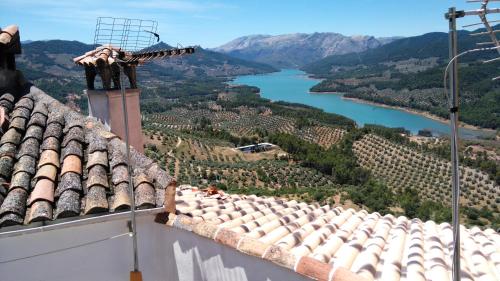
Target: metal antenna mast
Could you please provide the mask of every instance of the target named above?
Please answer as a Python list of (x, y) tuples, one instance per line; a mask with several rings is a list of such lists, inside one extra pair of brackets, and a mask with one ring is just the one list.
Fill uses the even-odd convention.
[(158, 50), (151, 45), (157, 43), (160, 37), (157, 31), (157, 21), (121, 18), (101, 17), (97, 19), (94, 40), (94, 44), (98, 46), (95, 50), (87, 53), (83, 56), (73, 59), (77, 63), (85, 66), (96, 65), (96, 61), (106, 58), (107, 64), (111, 67), (111, 71), (117, 68), (120, 90), (125, 134), (124, 139), (126, 146), (126, 155), (128, 171), (128, 180), (131, 203), (130, 220), (129, 224), (133, 245), (133, 270), (130, 274), (130, 281), (142, 281), (142, 274), (139, 269), (137, 238), (137, 232), (135, 212), (135, 203), (134, 186), (132, 176), (133, 171), (131, 167), (130, 160), (129, 126), (127, 101), (123, 75), (128, 74), (131, 89), (136, 87), (136, 77), (135, 70), (136, 66), (143, 64), (149, 60), (194, 53), (194, 48), (190, 47), (186, 48), (162, 49)]
[[(140, 48), (145, 48), (150, 46), (153, 41), (151, 34), (156, 33), (157, 25), (156, 21), (146, 21), (137, 19), (117, 18), (101, 17), (97, 19), (94, 41), (95, 45), (101, 45), (111, 47), (118, 47), (121, 51), (125, 50), (136, 51)], [(127, 106), (123, 75), (123, 66), (120, 65), (119, 69), (120, 89), (121, 93), (122, 109), (124, 117), (125, 139), (128, 174), (129, 189), (131, 201), (130, 221), (129, 225), (132, 237), (133, 251), (133, 272), (131, 272), (131, 279), (142, 280), (142, 275), (139, 269), (136, 220), (135, 211), (135, 200), (134, 189), (132, 179), (132, 171), (130, 163), (129, 125), (128, 118)]]
[[(452, 216), (453, 238), (452, 277), (454, 281), (458, 281), (461, 279), (460, 252), (460, 226), (459, 217), (460, 181), (459, 158), (458, 145), (459, 141), (458, 130), (459, 89), (458, 76), (458, 58), (469, 53), (496, 50), (500, 53), (500, 44), (496, 34), (498, 31), (492, 28), (487, 18), (487, 14), (500, 13), (500, 8), (490, 9), (488, 7), (489, 2), (497, 2), (500, 0), (470, 0), (471, 3), (476, 2), (481, 4), (480, 8), (476, 10), (466, 11), (458, 11), (453, 7), (449, 9), (445, 16), (449, 23), (449, 56), (450, 60), (445, 70), (444, 83), (445, 95), (448, 97), (446, 81), (448, 73), (450, 71), (449, 83), (450, 97), (448, 98), (450, 115), (451, 139), (452, 184)], [(494, 47), (479, 48), (470, 50), (457, 54), (458, 45), (457, 38), (457, 18), (460, 18), (471, 15), (479, 16), (481, 22), (476, 24), (466, 26), (484, 25), (486, 31), (470, 34), (474, 36), (489, 35), (491, 42), (479, 42), (478, 45), (489, 45)], [(490, 62), (500, 59), (499, 57), (485, 62)]]

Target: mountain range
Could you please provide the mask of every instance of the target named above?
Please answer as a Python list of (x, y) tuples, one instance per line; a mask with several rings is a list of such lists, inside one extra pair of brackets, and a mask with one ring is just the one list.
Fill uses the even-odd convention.
[[(448, 34), (443, 32), (430, 32), (422, 35), (398, 39), (379, 47), (370, 49), (357, 53), (337, 54), (329, 56), (311, 63), (302, 67), (303, 70), (316, 75), (324, 76), (330, 74), (335, 67), (334, 66), (352, 67), (358, 65), (371, 66), (384, 63), (402, 61), (412, 59), (423, 60), (421, 59), (436, 58), (442, 62), (449, 57), (448, 48)], [(462, 30), (458, 32), (459, 52), (472, 49), (477, 48), (477, 43), (487, 41), (485, 38), (470, 35), (470, 34), (483, 31), (483, 29), (472, 31)], [(490, 58), (497, 52), (481, 52), (469, 54), (460, 60), (471, 61), (481, 58)]]
[(223, 53), (242, 59), (269, 64), (277, 68), (297, 68), (321, 59), (331, 55), (337, 55), (355, 52), (360, 52), (378, 47), (391, 42), (401, 37), (378, 38), (371, 36), (347, 36), (337, 33), (313, 33), (311, 34), (299, 33), (279, 35), (253, 35), (240, 37), (229, 42), (212, 50)]

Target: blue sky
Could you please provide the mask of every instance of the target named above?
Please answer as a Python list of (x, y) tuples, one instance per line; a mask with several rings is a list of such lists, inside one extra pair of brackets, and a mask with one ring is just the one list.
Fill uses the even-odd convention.
[[(294, 0), (173, 0), (142, 0), (138, 1), (126, 0), (117, 1), (111, 0), (0, 0), (0, 27), (15, 23), (20, 26), (22, 40), (64, 39), (92, 43), (96, 18), (100, 16), (107, 16), (150, 19), (157, 20), (162, 40), (173, 45), (177, 43), (184, 45), (200, 45), (204, 47), (215, 47), (241, 36), (253, 34), (280, 34), (300, 32), (306, 33), (317, 32), (338, 32), (346, 35), (405, 36), (417, 35), (433, 31), (447, 31), (447, 24), (442, 16), (449, 6), (455, 6), (465, 9), (474, 9), (478, 4), (466, 4), (464, 0)], [(472, 19), (461, 21), (461, 24), (470, 23)]]

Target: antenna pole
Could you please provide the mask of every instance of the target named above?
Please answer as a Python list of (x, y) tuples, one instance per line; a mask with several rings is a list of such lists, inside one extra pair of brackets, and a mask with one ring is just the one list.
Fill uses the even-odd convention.
[[(139, 270), (138, 252), (135, 197), (130, 154), (130, 138), (126, 93), (123, 77), (127, 69), (124, 67), (132, 67), (132, 72), (129, 76), (130, 84), (131, 88), (137, 88), (135, 68), (138, 65), (153, 59), (161, 59), (167, 57), (178, 56), (186, 54), (192, 54), (196, 51), (193, 47), (183, 48), (182, 49), (176, 48), (168, 50), (151, 50), (151, 44), (153, 42), (153, 37), (158, 38), (156, 21), (136, 19), (105, 17), (98, 17), (94, 39), (94, 44), (98, 46), (91, 54), (87, 53), (85, 55), (75, 58), (74, 62), (81, 65), (86, 65), (81, 61), (85, 58), (89, 59), (91, 64), (96, 66), (100, 54), (104, 55), (107, 66), (118, 63), (119, 73), (119, 79), (124, 127), (124, 136), (121, 135), (123, 131), (120, 131), (120, 137), (124, 138), (126, 149), (126, 154), (128, 174), (128, 184), (130, 200), (130, 218), (128, 225), (133, 245), (133, 271), (130, 271), (130, 281), (142, 281), (142, 274)], [(92, 85), (95, 78), (87, 75), (87, 81), (92, 80)], [(113, 83), (116, 88), (116, 83), (113, 72)], [(109, 86), (105, 86), (103, 81), (104, 88), (108, 90)]]
[(453, 238), (452, 276), (453, 281), (460, 281), (460, 230), (459, 215), (460, 179), (458, 147), (458, 74), (457, 45), (457, 36), (456, 21), (457, 17), (463, 16), (463, 12), (458, 14), (454, 7), (449, 9), (448, 13), (446, 17), (449, 22), (449, 56), (451, 61), (449, 86), (451, 97), (449, 106), (450, 108), (451, 145), (452, 177), (452, 216)]
[(131, 213), (130, 211), (131, 219), (131, 229), (132, 235), (133, 249), (134, 271), (130, 273), (130, 281), (142, 281), (142, 276), (139, 270), (138, 257), (137, 234), (136, 224), (135, 209), (135, 202), (134, 189), (132, 181), (132, 174), (130, 162), (129, 130), (128, 123), (128, 115), (126, 101), (126, 96), (123, 78), (123, 69), (120, 65), (120, 87), (122, 103), (122, 109), (124, 116), (125, 133), (126, 155), (127, 160), (128, 176), (131, 204)]

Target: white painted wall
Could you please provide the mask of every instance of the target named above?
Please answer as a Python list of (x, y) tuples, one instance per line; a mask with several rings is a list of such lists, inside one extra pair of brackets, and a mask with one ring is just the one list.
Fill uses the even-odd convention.
[[(99, 281), (128, 280), (132, 264), (131, 238), (126, 236), (82, 247), (7, 263), (1, 263), (7, 260), (39, 254), (117, 235), (128, 231), (125, 216), (121, 216), (110, 221), (74, 226), (35, 233), (0, 238), (0, 280), (5, 281), (73, 281)], [(278, 280), (309, 280), (292, 271), (255, 257), (243, 254), (233, 249), (189, 232), (153, 223), (153, 214), (137, 216), (138, 232), (139, 260), (144, 281), (179, 280), (253, 280), (257, 281)]]

